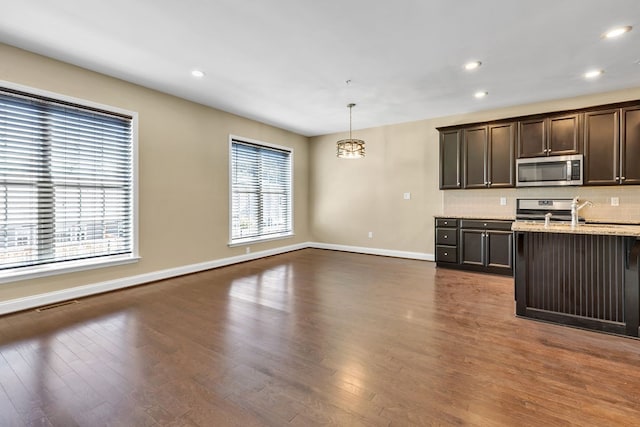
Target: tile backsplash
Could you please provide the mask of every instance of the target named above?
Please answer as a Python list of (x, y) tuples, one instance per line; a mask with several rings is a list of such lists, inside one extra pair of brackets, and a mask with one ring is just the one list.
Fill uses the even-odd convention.
[[(612, 222), (627, 222), (640, 223), (640, 186), (607, 186), (605, 187), (565, 187), (490, 189), (468, 190), (450, 190), (442, 191), (442, 215), (506, 218), (515, 217), (516, 199), (521, 198), (571, 198), (578, 196), (582, 200), (590, 200), (594, 206), (585, 207), (579, 214), (589, 220)], [(611, 197), (617, 197), (619, 201), (619, 206), (611, 206)], [(500, 205), (501, 198), (506, 198), (506, 205)]]

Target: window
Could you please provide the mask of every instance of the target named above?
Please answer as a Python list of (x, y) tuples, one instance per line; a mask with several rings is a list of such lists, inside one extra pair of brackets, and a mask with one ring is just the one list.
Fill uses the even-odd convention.
[(231, 137), (230, 157), (231, 161), (231, 233), (230, 244), (238, 244), (287, 236), (292, 235), (292, 193), (291, 189), (292, 149)]
[(134, 253), (133, 214), (133, 155), (132, 116), (109, 112), (61, 100), (0, 87), (0, 278), (12, 278), (16, 276), (82, 267), (133, 258)]

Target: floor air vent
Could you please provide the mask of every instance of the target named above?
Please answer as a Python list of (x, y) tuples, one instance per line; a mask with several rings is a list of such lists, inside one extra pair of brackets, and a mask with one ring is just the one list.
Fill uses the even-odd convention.
[(46, 311), (74, 304), (76, 304), (80, 301), (75, 300), (71, 300), (73, 301), (67, 301), (37, 308), (35, 311), (40, 312)]

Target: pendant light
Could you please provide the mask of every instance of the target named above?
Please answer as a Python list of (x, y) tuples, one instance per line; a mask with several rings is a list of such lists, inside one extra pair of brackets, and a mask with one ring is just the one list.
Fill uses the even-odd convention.
[(349, 108), (349, 138), (340, 140), (337, 143), (337, 157), (345, 159), (357, 159), (365, 157), (365, 142), (362, 140), (352, 138), (352, 108), (357, 104), (351, 103), (346, 106)]

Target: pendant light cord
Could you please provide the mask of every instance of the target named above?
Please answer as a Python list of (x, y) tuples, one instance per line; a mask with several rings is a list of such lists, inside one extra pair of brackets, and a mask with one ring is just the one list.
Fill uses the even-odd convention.
[(353, 105), (351, 105), (349, 106), (350, 112), (350, 125), (349, 138), (351, 141), (352, 137), (352, 111)]

